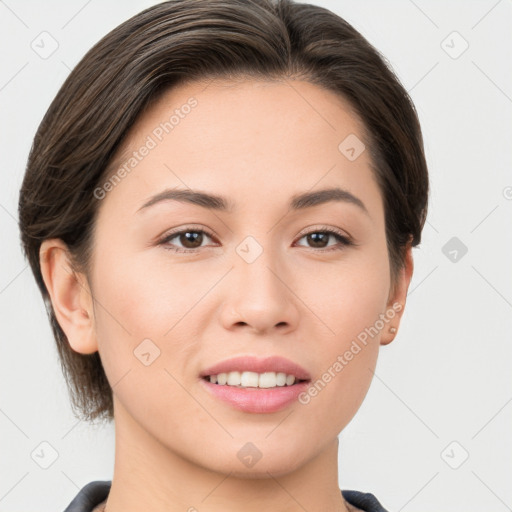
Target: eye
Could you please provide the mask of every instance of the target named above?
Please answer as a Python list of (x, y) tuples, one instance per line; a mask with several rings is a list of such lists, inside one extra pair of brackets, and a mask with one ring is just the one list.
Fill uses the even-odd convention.
[[(179, 253), (195, 252), (199, 249), (206, 246), (202, 244), (208, 239), (213, 240), (214, 235), (203, 229), (188, 227), (165, 235), (163, 239), (157, 243), (162, 246), (167, 250)], [(356, 245), (346, 235), (332, 228), (320, 228), (302, 235), (299, 240), (305, 239), (310, 244), (309, 249), (316, 249), (323, 251), (340, 250), (351, 245)], [(329, 241), (336, 239), (338, 243), (330, 244)]]
[[(354, 243), (344, 234), (332, 228), (323, 228), (311, 231), (303, 235), (299, 240), (305, 239), (313, 245), (308, 248), (331, 251), (332, 250), (340, 250), (347, 246), (354, 245)], [(336, 239), (339, 244), (328, 244), (331, 239)]]
[[(190, 228), (186, 228), (179, 231), (174, 232), (165, 236), (158, 244), (164, 246), (165, 249), (177, 252), (192, 252), (201, 247), (206, 238), (212, 239), (213, 235), (202, 229)], [(171, 241), (176, 240), (176, 242), (172, 243)]]

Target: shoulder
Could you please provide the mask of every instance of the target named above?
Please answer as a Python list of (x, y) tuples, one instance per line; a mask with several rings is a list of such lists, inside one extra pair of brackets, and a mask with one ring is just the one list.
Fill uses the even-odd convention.
[(352, 506), (351, 511), (358, 512), (360, 511), (365, 512), (388, 512), (377, 499), (372, 493), (368, 493), (352, 490), (342, 490), (341, 492), (343, 497), (348, 504)]
[(84, 486), (73, 499), (64, 512), (93, 512), (94, 509), (107, 498), (111, 485), (111, 481), (93, 481)]

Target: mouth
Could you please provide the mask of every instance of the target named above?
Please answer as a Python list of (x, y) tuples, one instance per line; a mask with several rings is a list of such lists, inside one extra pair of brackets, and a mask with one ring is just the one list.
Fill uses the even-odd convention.
[(211, 397), (245, 413), (273, 413), (284, 409), (295, 403), (301, 394), (308, 388), (311, 381), (311, 375), (300, 365), (286, 358), (279, 356), (260, 358), (249, 356), (240, 356), (232, 359), (223, 361), (202, 371), (199, 376), (204, 389)]
[[(222, 402), (230, 407), (246, 413), (261, 414), (266, 414), (278, 412), (292, 405), (299, 400), (301, 394), (307, 390), (310, 381), (300, 380), (281, 386), (265, 387), (267, 388), (244, 386), (240, 385), (222, 384), (210, 382), (210, 378), (202, 377), (199, 382), (204, 386), (204, 390), (213, 398)], [(282, 376), (279, 381), (282, 382)]]

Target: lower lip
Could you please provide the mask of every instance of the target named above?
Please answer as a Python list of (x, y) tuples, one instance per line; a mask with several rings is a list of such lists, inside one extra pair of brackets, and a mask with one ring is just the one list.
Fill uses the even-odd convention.
[(201, 378), (202, 383), (211, 394), (238, 409), (245, 412), (254, 413), (272, 413), (281, 410), (295, 402), (300, 394), (306, 390), (310, 381), (304, 381), (290, 386), (286, 386), (271, 388), (246, 388), (224, 385), (215, 384)]

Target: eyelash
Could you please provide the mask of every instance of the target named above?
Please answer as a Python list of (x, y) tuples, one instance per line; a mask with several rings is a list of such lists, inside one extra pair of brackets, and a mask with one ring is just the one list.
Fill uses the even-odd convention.
[[(333, 235), (341, 245), (337, 245), (325, 248), (304, 247), (317, 252), (327, 252), (341, 250), (349, 246), (355, 246), (356, 244), (346, 236), (332, 228), (322, 227), (302, 234), (298, 240), (299, 240), (311, 234), (319, 233)], [(162, 245), (165, 249), (177, 253), (194, 253), (203, 248), (202, 246), (194, 249), (188, 249), (174, 248), (168, 245), (171, 240), (182, 234), (191, 232), (194, 233), (201, 233), (205, 234), (212, 239), (216, 237), (210, 232), (202, 228), (187, 227), (164, 236), (158, 243), (158, 245)]]

